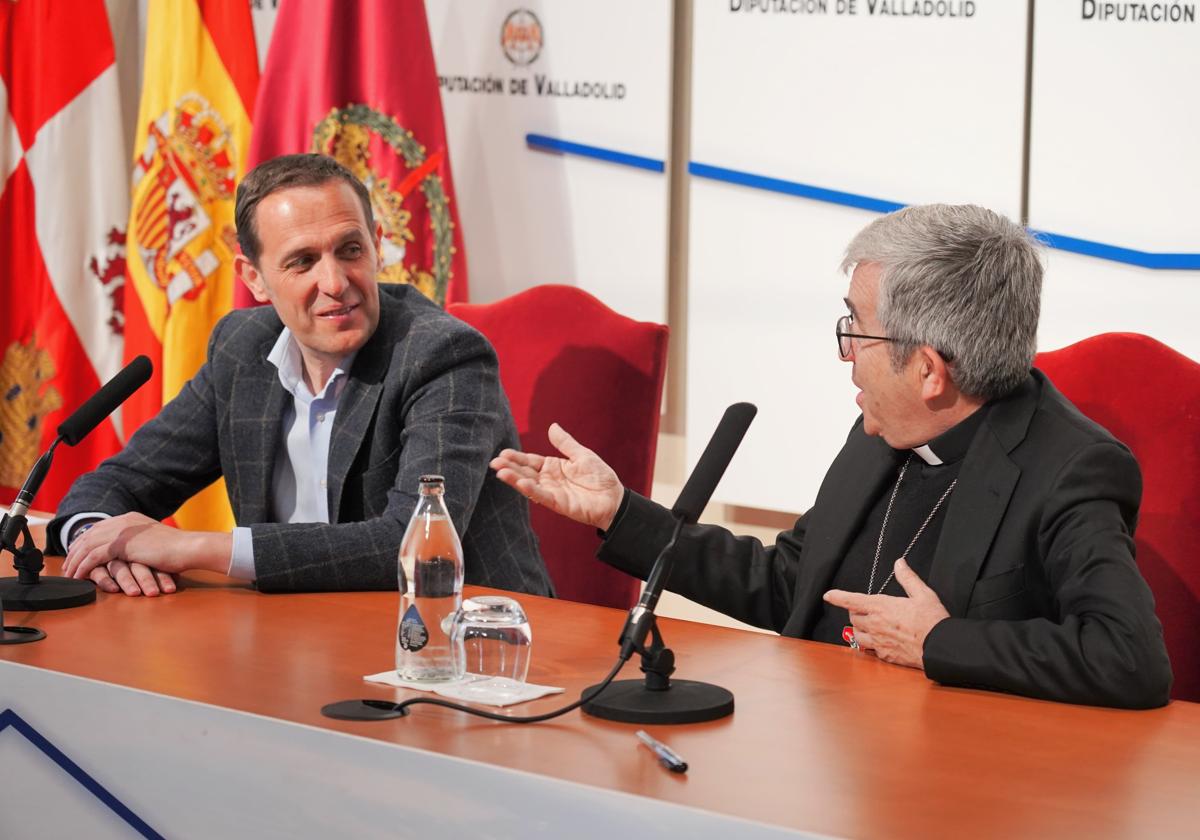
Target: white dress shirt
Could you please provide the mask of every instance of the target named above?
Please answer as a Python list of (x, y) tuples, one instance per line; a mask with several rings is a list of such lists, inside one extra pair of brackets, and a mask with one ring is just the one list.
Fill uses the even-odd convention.
[[(273, 521), (278, 523), (329, 522), (327, 483), (328, 460), (333, 422), (354, 354), (343, 359), (319, 393), (314, 395), (304, 380), (303, 363), (299, 346), (286, 326), (266, 359), (277, 367), (281, 384), (294, 399), (281, 418), (282, 429), (276, 454), (273, 478)], [(252, 581), (256, 576), (250, 527), (235, 527), (229, 576)]]

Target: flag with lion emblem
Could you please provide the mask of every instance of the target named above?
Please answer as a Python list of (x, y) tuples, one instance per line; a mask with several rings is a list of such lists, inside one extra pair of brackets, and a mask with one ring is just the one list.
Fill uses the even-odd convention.
[[(381, 282), (409, 282), (440, 304), (467, 300), (467, 271), (459, 228), (438, 84), (423, 0), (309, 0), (281, 3), (260, 87), (250, 164), (288, 153), (317, 152), (333, 156), (364, 182), (370, 191), (375, 219), (383, 227)], [(254, 302), (245, 289), (238, 288), (238, 306)]]
[[(121, 368), (124, 325), (125, 230), (128, 213), (127, 156), (120, 118), (121, 106), (110, 21), (104, 0), (0, 2), (0, 312), (0, 486), (7, 505), (42, 451), (54, 440), (57, 426)], [(120, 448), (122, 433), (119, 413), (105, 420), (75, 447), (58, 447), (54, 463), (34, 504), (53, 511), (74, 479)]]

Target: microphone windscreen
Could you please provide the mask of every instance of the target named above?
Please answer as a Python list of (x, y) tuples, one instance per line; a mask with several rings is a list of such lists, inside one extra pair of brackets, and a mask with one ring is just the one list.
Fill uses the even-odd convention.
[(100, 423), (150, 378), (153, 367), (148, 357), (140, 354), (58, 426), (57, 433), (67, 445), (74, 446), (84, 438)]
[(696, 522), (707, 504), (757, 412), (757, 407), (749, 403), (737, 403), (727, 408), (718, 426), (677, 499), (671, 512), (689, 524)]

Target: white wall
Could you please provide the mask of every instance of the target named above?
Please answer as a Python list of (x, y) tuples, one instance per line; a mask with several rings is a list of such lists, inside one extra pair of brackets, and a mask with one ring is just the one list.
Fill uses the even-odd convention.
[[(536, 58), (526, 66), (513, 63), (502, 48), (501, 35), (506, 18), (517, 7), (509, 0), (426, 0), (439, 75), (443, 78), (442, 99), (469, 262), (472, 301), (487, 302), (542, 282), (579, 285), (629, 317), (662, 322), (666, 316), (667, 181), (663, 174), (571, 155), (566, 156), (530, 149), (525, 139), (532, 134), (661, 161), (666, 157), (669, 114), (671, 7), (669, 0), (611, 0), (601, 3), (572, 0), (539, 0), (522, 4), (539, 22), (544, 40)], [(463, 91), (477, 80), (500, 82), (501, 93)]]
[[(1086, 18), (1079, 3), (1039, 3), (1037, 7), (1032, 102), (1032, 137), (1030, 163), (1030, 224), (1038, 229), (1148, 254), (1192, 254), (1191, 264), (1200, 269), (1200, 154), (1200, 99), (1194, 91), (1200, 75), (1200, 23), (1152, 23)], [(1050, 350), (1103, 331), (1135, 331), (1149, 334), (1200, 360), (1200, 335), (1195, 328), (1195, 315), (1200, 309), (1200, 271), (1157, 270), (1052, 249), (1049, 253), (1040, 344)]]
[[(920, 19), (872, 15), (865, 0), (856, 2), (857, 14), (839, 14), (833, 1), (824, 15), (753, 11), (736, 1), (697, 4), (693, 64), (692, 162), (897, 203), (974, 202), (1016, 217), (1020, 215), (1026, 27), (1025, 3), (977, 0), (974, 16)], [(688, 460), (695, 462), (725, 405), (743, 399), (757, 403), (759, 415), (715, 497), (724, 502), (776, 510), (803, 510), (811, 504), (823, 475), (857, 414), (849, 367), (837, 358), (833, 323), (846, 311), (842, 300), (848, 281), (837, 272), (844, 249), (854, 234), (878, 215), (873, 211), (705, 179), (692, 178), (687, 382)]]

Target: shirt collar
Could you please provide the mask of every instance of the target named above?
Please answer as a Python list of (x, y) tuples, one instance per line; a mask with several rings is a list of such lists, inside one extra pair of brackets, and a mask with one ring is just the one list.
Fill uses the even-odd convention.
[(925, 444), (911, 450), (927, 464), (933, 466), (957, 462), (964, 457), (987, 411), (987, 405), (981, 407), (957, 424)]
[[(303, 377), (303, 361), (299, 346), (289, 328), (284, 327), (267, 357), (267, 361), (277, 367), (280, 381), (284, 388), (294, 396), (310, 397), (309, 392)], [(356, 353), (352, 353), (341, 360), (321, 392), (312, 398), (323, 398), (328, 395), (339, 396), (345, 382), (345, 375), (353, 363)]]

